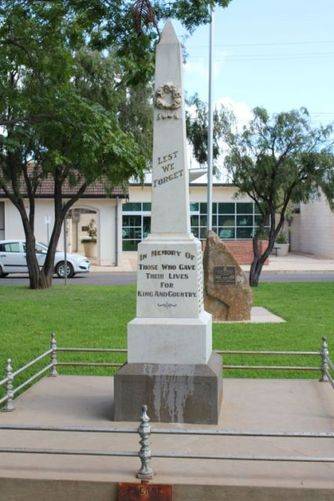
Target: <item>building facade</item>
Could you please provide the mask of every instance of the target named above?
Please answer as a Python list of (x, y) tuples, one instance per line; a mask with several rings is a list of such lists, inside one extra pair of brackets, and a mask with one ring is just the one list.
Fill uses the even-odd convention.
[(334, 214), (329, 205), (324, 195), (322, 193), (320, 197), (306, 204), (301, 204), (296, 214), (294, 214), (290, 230), (291, 251), (312, 254), (319, 257), (329, 258), (334, 259)]
[[(89, 190), (70, 210), (66, 221), (67, 233), (67, 252), (87, 254), (87, 247), (84, 242), (89, 241), (88, 227), (95, 229), (96, 241), (92, 255), (88, 255), (97, 265), (108, 266), (117, 266), (120, 262), (122, 253), (135, 252), (139, 242), (149, 234), (151, 221), (151, 184), (130, 184), (128, 191), (114, 190), (114, 194), (107, 194), (101, 186)], [(251, 252), (251, 238), (258, 222), (258, 216), (254, 203), (246, 197), (235, 198), (236, 190), (233, 186), (225, 184), (215, 184), (213, 190), (213, 228), (222, 239), (234, 244), (234, 251), (244, 260), (242, 254), (246, 248)], [(206, 184), (190, 184), (190, 208), (192, 233), (201, 240), (205, 240), (207, 219)], [(53, 201), (51, 197), (51, 189), (44, 187), (36, 200), (36, 223), (35, 232), (37, 240), (47, 243), (53, 226)], [(0, 239), (24, 239), (24, 233), (19, 213), (12, 203), (2, 195), (0, 206)], [(64, 250), (64, 232), (58, 244), (58, 250)]]
[[(128, 191), (117, 187), (107, 192), (103, 184), (99, 182), (90, 186), (82, 197), (72, 207), (66, 220), (66, 240), (68, 252), (86, 254), (85, 243), (90, 240), (94, 241), (93, 254), (89, 256), (95, 264), (106, 266), (117, 266), (122, 252), (122, 201), (128, 199)], [(54, 204), (52, 196), (53, 186), (50, 180), (45, 180), (37, 192), (35, 203), (35, 234), (37, 241), (48, 243), (54, 223)], [(24, 239), (24, 231), (19, 212), (0, 189), (0, 239)], [(58, 250), (64, 250), (64, 225), (58, 245)], [(64, 201), (71, 193), (71, 188), (64, 188)], [(91, 237), (89, 233), (90, 228), (95, 229), (95, 237)], [(28, 210), (29, 205), (27, 200), (25, 204)]]
[[(130, 184), (127, 191), (115, 188), (111, 193), (105, 191), (102, 184), (91, 187), (69, 212), (66, 223), (67, 231), (67, 252), (86, 254), (95, 264), (103, 266), (119, 266), (123, 254), (137, 251), (138, 243), (150, 233), (151, 215), (151, 187), (148, 183), (143, 185), (137, 184)], [(246, 264), (252, 261), (252, 237), (259, 222), (259, 215), (252, 200), (245, 196), (238, 195), (236, 187), (228, 184), (216, 183), (213, 188), (213, 229), (226, 243), (241, 263)], [(290, 229), (291, 251), (313, 254), (320, 257), (334, 258), (334, 215), (324, 197), (306, 204), (301, 204), (299, 213), (295, 214)], [(201, 240), (205, 240), (207, 217), (207, 184), (190, 183), (190, 202), (191, 226), (193, 234)], [(53, 226), (53, 201), (50, 188), (43, 187), (36, 200), (36, 223), (35, 232), (37, 240), (47, 243)], [(0, 191), (0, 239), (24, 239), (24, 233), (19, 213), (12, 203)], [(64, 230), (57, 246), (59, 250), (64, 250)], [(90, 246), (89, 256), (86, 243), (93, 239), (96, 243)], [(88, 231), (93, 228), (96, 236), (91, 237)]]
[[(237, 191), (235, 187), (225, 184), (215, 184), (213, 190), (213, 229), (223, 240), (242, 241), (251, 239), (260, 217), (252, 200), (245, 196), (236, 198)], [(135, 251), (140, 241), (147, 236), (150, 231), (151, 205), (151, 188), (150, 184), (142, 185), (133, 185), (129, 186), (129, 200), (123, 205), (122, 232), (122, 251)], [(198, 238), (205, 240), (207, 220), (207, 188), (205, 184), (190, 185), (190, 208), (192, 233)]]

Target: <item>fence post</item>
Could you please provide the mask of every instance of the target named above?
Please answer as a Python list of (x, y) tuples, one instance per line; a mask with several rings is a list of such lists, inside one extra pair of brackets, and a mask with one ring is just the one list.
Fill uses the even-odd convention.
[(11, 359), (7, 359), (6, 374), (7, 381), (6, 386), (6, 390), (7, 400), (5, 405), (3, 409), (3, 411), (8, 412), (15, 410), (15, 407), (13, 399), (14, 398), (13, 387), (13, 379), (14, 381), (13, 371), (11, 363)]
[(150, 422), (150, 418), (147, 414), (147, 405), (143, 405), (141, 412), (141, 418), (139, 427), (138, 432), (140, 437), (140, 441), (141, 447), (138, 455), (141, 461), (141, 467), (138, 471), (136, 477), (142, 480), (148, 480), (152, 479), (154, 474), (153, 470), (150, 465), (151, 459), (150, 439), (151, 429), (149, 422)]
[(323, 336), (325, 337), (322, 337), (322, 344), (320, 354), (321, 352), (321, 376), (320, 381), (323, 382), (328, 382), (329, 380), (327, 373), (329, 369), (329, 363), (328, 365), (329, 355), (327, 337)]
[(51, 367), (51, 371), (50, 375), (51, 377), (55, 377), (58, 375), (57, 368), (57, 345), (55, 333), (52, 333), (51, 336), (50, 347), (52, 351), (51, 352), (51, 362), (52, 366)]

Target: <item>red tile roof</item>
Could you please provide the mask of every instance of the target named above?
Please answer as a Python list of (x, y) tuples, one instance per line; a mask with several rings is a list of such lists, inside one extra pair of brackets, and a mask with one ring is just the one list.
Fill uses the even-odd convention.
[[(126, 187), (117, 186), (109, 188), (107, 183), (103, 180), (99, 180), (88, 186), (84, 194), (79, 198), (113, 198), (117, 197), (124, 198), (128, 198), (128, 188)], [(54, 180), (50, 177), (42, 181), (36, 193), (36, 198), (52, 198), (54, 191)], [(63, 187), (63, 197), (76, 195), (77, 187), (71, 187), (66, 181)], [(7, 198), (4, 192), (0, 187), (0, 198)], [(25, 185), (22, 181), (20, 189), (22, 193), (25, 193)]]

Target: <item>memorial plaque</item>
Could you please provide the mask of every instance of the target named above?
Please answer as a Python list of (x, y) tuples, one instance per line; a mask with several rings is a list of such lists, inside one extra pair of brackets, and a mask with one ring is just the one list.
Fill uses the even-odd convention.
[(172, 485), (163, 485), (144, 483), (119, 483), (118, 501), (139, 501), (137, 500), (146, 501), (172, 501)]
[(213, 271), (214, 273), (214, 283), (217, 284), (232, 285), (236, 285), (236, 267), (234, 266), (216, 266)]
[(202, 291), (199, 287), (199, 280), (201, 272), (201, 264), (197, 258), (198, 251), (193, 244), (181, 248), (174, 244), (166, 243), (162, 245), (158, 243), (148, 250), (146, 246), (144, 253), (139, 252), (138, 273), (137, 304), (137, 316), (154, 318), (171, 317), (195, 317), (200, 313), (203, 307), (202, 302)]

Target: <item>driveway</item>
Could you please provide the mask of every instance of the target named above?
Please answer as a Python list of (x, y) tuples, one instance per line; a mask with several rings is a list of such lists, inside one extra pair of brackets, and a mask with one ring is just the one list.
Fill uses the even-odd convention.
[[(135, 283), (136, 281), (136, 272), (95, 272), (85, 275), (78, 275), (68, 281), (69, 284), (74, 285), (98, 285), (102, 286), (109, 285), (121, 285)], [(321, 282), (323, 281), (330, 282), (334, 281), (334, 271), (322, 272), (302, 272), (263, 272), (261, 276), (261, 282)], [(28, 280), (26, 276), (22, 275), (14, 275), (0, 279), (0, 286), (15, 285), (28, 285)], [(57, 278), (54, 279), (54, 284), (59, 285), (64, 284), (64, 280)]]

